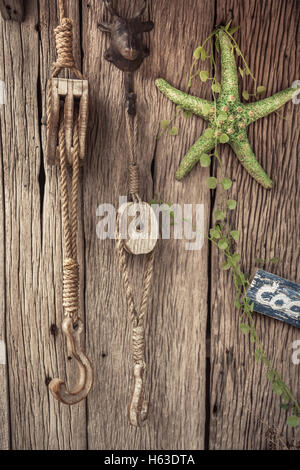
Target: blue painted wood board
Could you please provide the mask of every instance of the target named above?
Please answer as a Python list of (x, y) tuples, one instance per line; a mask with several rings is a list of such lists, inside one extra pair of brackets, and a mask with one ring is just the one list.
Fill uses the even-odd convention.
[(254, 304), (254, 311), (271, 317), (278, 320), (286, 322), (296, 327), (300, 328), (300, 285), (260, 269), (258, 269), (247, 293), (247, 298), (251, 300)]

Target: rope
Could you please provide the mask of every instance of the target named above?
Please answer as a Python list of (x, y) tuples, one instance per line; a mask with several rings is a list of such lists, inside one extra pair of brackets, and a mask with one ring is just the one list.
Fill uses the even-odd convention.
[[(59, 20), (60, 23), (54, 31), (55, 35), (57, 58), (56, 62), (53, 63), (53, 69), (51, 78), (56, 78), (63, 69), (68, 69), (73, 72), (77, 79), (82, 79), (84, 78), (81, 72), (77, 69), (73, 53), (73, 20), (65, 17), (65, 13), (64, 0), (58, 0)], [(52, 102), (51, 80), (49, 80), (47, 90), (47, 127), (49, 130), (50, 122), (50, 113)]]
[(139, 168), (137, 162), (137, 119), (135, 115), (133, 118), (133, 126), (131, 125), (130, 118), (128, 112), (125, 113), (126, 127), (129, 145), (129, 193), (132, 199), (132, 200), (136, 202), (140, 200), (138, 195), (139, 191), (140, 178), (139, 173)]
[(74, 136), (73, 141), (74, 151), (71, 196), (71, 203), (69, 204), (67, 158), (64, 123), (62, 116), (61, 118), (59, 137), (60, 168), (61, 205), (62, 211), (62, 218), (66, 256), (63, 269), (63, 303), (65, 315), (72, 318), (74, 325), (78, 323), (79, 295), (79, 265), (77, 259), (77, 243), (78, 221), (78, 199), (79, 177), (79, 144), (78, 121), (78, 116), (74, 126)]
[[(72, 168), (71, 201), (69, 205), (68, 175), (68, 165), (65, 134), (65, 126), (63, 113), (62, 111), (60, 116), (59, 139), (60, 167), (61, 206), (65, 248), (65, 258), (63, 268), (63, 303), (65, 315), (72, 318), (75, 326), (78, 321), (79, 297), (79, 265), (77, 259), (78, 206), (79, 174), (79, 147), (78, 114), (74, 124), (73, 143), (74, 152)], [(73, 20), (66, 18), (64, 0), (58, 0), (59, 23), (58, 27), (54, 30), (56, 43), (57, 56), (57, 60), (53, 65), (52, 78), (56, 78), (64, 68), (71, 70), (78, 79), (83, 79), (83, 75), (76, 67), (73, 52)], [(48, 130), (50, 123), (50, 114), (52, 103), (51, 81), (49, 79), (47, 95), (47, 124)]]
[[(123, 239), (120, 234), (120, 218), (118, 214), (117, 221), (117, 232), (116, 249), (118, 253), (120, 270), (123, 280), (126, 296), (128, 313), (132, 326), (132, 355), (135, 368), (134, 367), (135, 374), (138, 373), (140, 381), (144, 384), (144, 372), (146, 368), (145, 357), (145, 321), (149, 300), (154, 267), (155, 251), (151, 252), (148, 258), (144, 274), (141, 302), (138, 310), (134, 300), (133, 289), (129, 279), (129, 274), (128, 259)], [(132, 201), (137, 203), (141, 202), (139, 194), (139, 169), (137, 161), (137, 119), (133, 116), (133, 124), (131, 124), (129, 115), (126, 111), (126, 125), (129, 147), (129, 193)], [(135, 383), (130, 408), (130, 414), (131, 424), (138, 426), (141, 417), (143, 401), (143, 388), (135, 378)], [(142, 370), (136, 368), (142, 365)]]

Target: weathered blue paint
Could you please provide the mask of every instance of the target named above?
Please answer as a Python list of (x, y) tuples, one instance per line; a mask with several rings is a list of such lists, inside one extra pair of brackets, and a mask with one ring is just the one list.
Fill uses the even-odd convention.
[(271, 317), (275, 319), (283, 321), (300, 328), (300, 285), (277, 276), (262, 270), (258, 269), (246, 296), (254, 303), (254, 311), (258, 312)]

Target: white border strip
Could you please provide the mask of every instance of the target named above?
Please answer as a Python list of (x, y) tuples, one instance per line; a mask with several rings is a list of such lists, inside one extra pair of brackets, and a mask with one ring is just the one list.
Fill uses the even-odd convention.
[(5, 105), (6, 103), (6, 89), (5, 82), (1, 80), (0, 81), (0, 105)]
[(4, 341), (0, 340), (0, 365), (6, 365), (6, 346)]

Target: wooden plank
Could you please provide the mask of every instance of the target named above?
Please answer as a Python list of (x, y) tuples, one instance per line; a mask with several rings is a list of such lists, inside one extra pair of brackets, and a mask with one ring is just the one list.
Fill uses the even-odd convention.
[[(282, 112), (290, 118), (286, 122), (274, 114), (255, 123), (249, 130), (249, 139), (259, 160), (268, 171), (275, 183), (275, 188), (268, 192), (261, 188), (247, 174), (229, 149), (222, 149), (222, 159), (226, 166), (226, 174), (234, 179), (232, 197), (238, 200), (238, 210), (230, 219), (231, 226), (240, 230), (241, 234), (238, 250), (242, 255), (243, 269), (247, 272), (252, 272), (255, 258), (270, 259), (277, 255), (281, 261), (274, 269), (274, 273), (299, 283), (299, 219), (297, 215), (300, 202), (299, 187), (299, 109), (290, 102)], [(239, 315), (234, 306), (234, 290), (231, 275), (220, 270), (221, 259), (213, 248), (212, 276), (211, 351), (211, 395), (210, 448), (215, 449), (264, 449), (266, 445), (264, 430), (260, 420), (271, 426), (275, 425), (286, 439), (293, 437), (299, 438), (299, 431), (290, 431), (285, 425), (287, 413), (280, 409), (280, 400), (273, 393), (262, 366), (254, 361), (254, 347), (247, 337), (242, 337), (239, 330)], [(299, 14), (298, 1), (284, 0), (277, 2), (266, 0), (259, 2), (252, 0), (242, 1), (217, 1), (217, 15), (216, 24), (224, 23), (233, 17), (233, 24), (242, 26), (236, 38), (260, 84), (267, 86), (267, 96), (291, 85), (298, 78), (299, 50), (294, 47), (299, 41)], [(269, 359), (299, 399), (300, 379), (299, 368), (291, 362), (291, 345), (298, 335), (298, 330), (288, 325), (257, 315), (254, 320)], [(217, 192), (215, 208), (221, 200)], [(240, 90), (248, 86), (245, 81)]]
[[(150, 398), (150, 416), (141, 429), (131, 428), (128, 423), (128, 408), (131, 386), (130, 327), (127, 317), (125, 297), (113, 241), (97, 241), (95, 229), (97, 206), (102, 203), (118, 204), (119, 195), (127, 195), (127, 159), (128, 155), (123, 102), (122, 73), (103, 59), (108, 42), (97, 29), (96, 17), (100, 23), (104, 15), (103, 5), (96, 0), (83, 2), (83, 29), (90, 32), (84, 45), (85, 69), (92, 80), (90, 90), (92, 103), (90, 144), (85, 175), (84, 216), (86, 268), (86, 299), (88, 342), (95, 365), (95, 385), (88, 401), (88, 440), (90, 449), (200, 449), (204, 447), (205, 420), (205, 377), (207, 294), (207, 246), (198, 252), (185, 251), (184, 242), (167, 240), (159, 243), (154, 272), (153, 298), (148, 312), (146, 337), (147, 375), (146, 398)], [(155, 138), (160, 120), (174, 113), (175, 109), (155, 88), (154, 79), (161, 75), (179, 86), (185, 86), (194, 47), (214, 26), (214, 12), (209, 1), (199, 2), (163, 1), (150, 3), (150, 17), (155, 23), (155, 29), (150, 35), (151, 55), (136, 74), (135, 85), (138, 97), (138, 151), (142, 183), (141, 196), (148, 202), (156, 192), (165, 202), (194, 203), (205, 203), (206, 217), (204, 225), (208, 226), (209, 195), (201, 189), (209, 170), (195, 174), (183, 185), (175, 181), (176, 166), (190, 141), (195, 140), (203, 125), (199, 119), (181, 120), (181, 137), (177, 139), (167, 137), (158, 142)], [(143, 257), (137, 257), (131, 267), (137, 295), (145, 261)], [(120, 14), (134, 13), (134, 5), (127, 0), (120, 4)], [(186, 30), (193, 37), (194, 41), (187, 40)], [(204, 87), (194, 91), (205, 93)]]
[[(41, 146), (41, 120), (45, 112), (45, 107), (41, 108), (41, 103), (45, 104), (46, 81), (49, 76), (50, 66), (55, 57), (52, 32), (57, 23), (55, 2), (27, 2), (28, 18), (21, 26), (15, 23), (0, 21), (1, 46), (0, 51), (1, 75), (7, 86), (7, 105), (1, 109), (1, 135), (3, 150), (3, 161), (1, 179), (4, 190), (4, 201), (1, 205), (1, 218), (5, 212), (5, 288), (7, 347), (8, 352), (12, 448), (17, 449), (86, 449), (85, 403), (71, 409), (59, 405), (49, 394), (46, 384), (50, 376), (65, 374), (72, 379), (72, 365), (67, 365), (65, 343), (60, 332), (56, 336), (56, 324), (59, 328), (62, 318), (62, 237), (60, 223), (60, 210), (57, 169), (47, 167), (44, 174), (44, 156)], [(79, 17), (78, 2), (72, 2), (71, 13), (78, 33), (79, 29)], [(79, 44), (75, 50), (78, 58)]]
[(253, 304), (255, 312), (264, 314), (278, 320), (286, 322), (296, 327), (300, 328), (300, 286), (297, 284), (272, 274), (260, 269), (258, 269), (253, 279), (250, 287), (247, 293), (247, 297)]
[[(43, 203), (41, 217), (42, 232), (43, 236), (41, 249), (43, 264), (42, 270), (45, 281), (42, 286), (41, 296), (44, 302), (43, 317), (43, 340), (44, 362), (43, 369), (44, 379), (58, 377), (66, 380), (67, 384), (71, 387), (76, 383), (77, 375), (75, 364), (67, 360), (66, 340), (61, 330), (61, 325), (63, 318), (62, 295), (62, 272), (63, 238), (61, 227), (61, 218), (59, 173), (57, 168), (47, 164), (46, 157), (46, 126), (42, 126), (42, 137), (43, 149), (42, 158), (45, 174), (45, 180), (42, 184)], [(46, 433), (47, 441), (40, 448), (67, 450), (86, 450), (86, 401), (71, 407), (59, 404), (44, 388), (43, 394), (47, 399), (47, 405), (43, 412), (43, 419), (46, 424)], [(50, 2), (43, 0), (39, 2), (40, 22), (40, 72), (42, 109), (40, 110), (43, 123), (46, 123), (46, 87), (51, 71), (51, 65), (56, 59), (54, 32), (58, 19), (55, 2)], [(67, 15), (73, 19), (74, 42), (73, 46), (75, 60), (79, 68), (81, 63), (80, 30), (80, 2), (71, 0), (65, 2), (67, 9)], [(84, 305), (84, 273), (85, 269), (82, 251), (83, 242), (82, 237), (82, 221), (80, 215), (78, 239), (78, 251), (80, 270), (80, 315), (83, 320), (85, 316)], [(69, 72), (62, 71), (60, 76), (67, 77)], [(79, 196), (79, 208), (82, 203), (82, 194)], [(84, 186), (80, 183), (81, 193)]]

